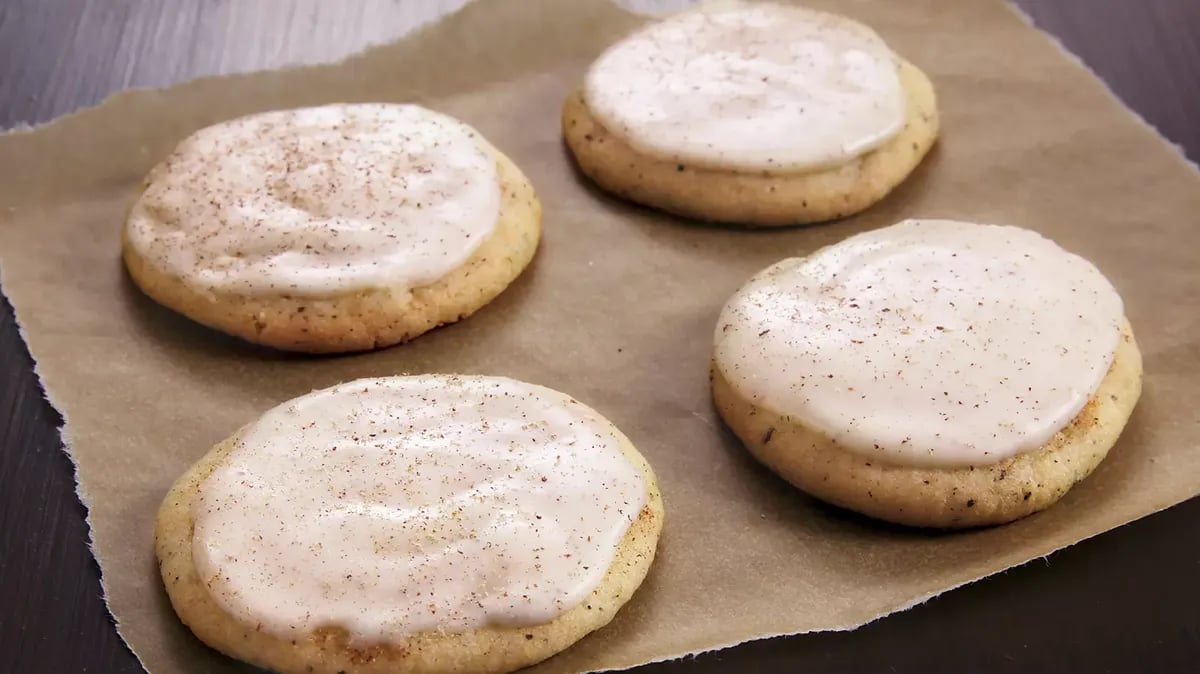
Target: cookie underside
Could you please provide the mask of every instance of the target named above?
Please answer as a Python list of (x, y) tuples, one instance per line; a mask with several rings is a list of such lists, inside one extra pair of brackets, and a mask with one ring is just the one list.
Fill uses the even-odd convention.
[(878, 202), (909, 175), (931, 149), (938, 136), (939, 122), (934, 87), (926, 75), (911, 63), (901, 61), (900, 79), (907, 98), (906, 123), (900, 133), (882, 146), (838, 167), (806, 173), (739, 172), (707, 169), (655, 158), (639, 153), (592, 118), (580, 89), (569, 95), (563, 106), (562, 121), (564, 137), (582, 172), (606, 191), (634, 202), (693, 219), (756, 226), (785, 226), (827, 221), (860, 212)]
[(438, 326), (456, 322), (476, 312), (501, 293), (529, 264), (538, 246), (541, 230), (542, 207), (530, 182), (512, 161), (490, 145), (488, 149), (495, 155), (502, 194), (500, 215), (495, 229), (466, 262), (433, 283), (417, 288), (372, 288), (317, 298), (275, 294), (220, 293), (198, 289), (148, 263), (123, 237), (122, 252), (129, 274), (142, 291), (155, 301), (202, 324), (246, 340), (282, 350), (313, 353), (332, 353), (362, 351), (394, 345), (414, 338)]
[(712, 391), (717, 410), (730, 428), (759, 461), (797, 487), (822, 500), (882, 520), (919, 527), (962, 528), (1007, 523), (1051, 506), (1095, 469), (1115, 443), (1141, 394), (1142, 360), (1130, 326), (1125, 323), (1110, 370), (1083, 410), (1045, 445), (994, 464), (951, 468), (923, 468), (894, 465), (843, 449), (822, 434), (783, 414), (755, 405), (736, 391), (714, 363), (712, 370)]

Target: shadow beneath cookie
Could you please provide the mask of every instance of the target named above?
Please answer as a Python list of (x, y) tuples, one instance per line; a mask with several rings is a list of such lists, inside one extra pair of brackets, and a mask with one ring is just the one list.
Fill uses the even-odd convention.
[(156, 302), (142, 292), (122, 266), (121, 273), (121, 292), (130, 317), (142, 333), (154, 341), (156, 345), (182, 358), (202, 357), (243, 362), (304, 364), (368, 356), (420, 342), (435, 341), (439, 335), (455, 332), (455, 328), (469, 322), (484, 323), (501, 319), (531, 295), (544, 245), (543, 241), (530, 263), (512, 283), (491, 301), (472, 314), (460, 320), (438, 326), (406, 342), (376, 349), (342, 353), (316, 354), (287, 351), (253, 343), (200, 324)]
[(720, 418), (711, 397), (708, 375), (711, 341), (694, 337), (710, 333), (708, 316), (697, 316), (659, 328), (671, 334), (657, 334), (652, 347), (638, 346), (628, 351), (617, 386), (622, 391), (662, 391), (664, 376), (670, 376), (673, 389), (637, 406), (617, 407), (613, 418), (643, 451), (658, 475), (664, 496), (671, 549), (688, 558), (684, 565), (700, 578), (715, 577), (725, 568), (753, 569), (777, 583), (789, 558), (797, 565), (787, 573), (803, 574), (813, 582), (828, 582), (834, 586), (875, 585), (895, 580), (917, 584), (935, 573), (952, 572), (959, 561), (981, 562), (980, 556), (970, 553), (972, 534), (924, 530), (874, 520), (822, 502), (795, 487), (756, 460)]
[(917, 218), (943, 218), (959, 215), (955, 213), (924, 212), (923, 206), (931, 195), (936, 180), (935, 176), (941, 163), (940, 141), (930, 149), (923, 159), (903, 181), (897, 185), (877, 203), (857, 215), (848, 216), (848, 219), (859, 218), (862, 222), (861, 232), (891, 225), (906, 219)]
[(563, 141), (560, 148), (573, 180), (610, 220), (620, 222), (639, 238), (701, 259), (712, 264), (729, 264), (747, 265), (757, 260), (759, 269), (784, 258), (802, 256), (857, 233), (889, 225), (908, 217), (922, 215), (907, 211), (905, 204), (921, 200), (929, 170), (922, 164), (909, 178), (878, 203), (858, 213), (827, 221), (789, 226), (755, 226), (690, 219), (638, 204), (605, 191), (583, 172), (568, 146)]
[(952, 531), (906, 526), (872, 518), (827, 502), (810, 495), (786, 480), (755, 458), (736, 435), (721, 420), (713, 403), (710, 411), (720, 425), (723, 448), (730, 454), (733, 462), (755, 486), (755, 490), (768, 494), (772, 502), (782, 504), (781, 508), (770, 515), (785, 520), (804, 520), (805, 526), (815, 526), (826, 532), (851, 528), (857, 533), (908, 539), (934, 539), (955, 535)]
[(813, 225), (800, 225), (776, 227), (758, 226), (732, 222), (690, 218), (639, 203), (635, 201), (616, 195), (600, 187), (583, 171), (570, 148), (564, 139), (559, 145), (565, 164), (569, 165), (571, 174), (577, 184), (608, 211), (617, 215), (629, 217), (640, 217), (657, 223), (684, 227), (694, 230), (710, 230), (746, 233), (762, 233), (795, 229), (808, 227)]
[(773, 234), (799, 232), (832, 227), (845, 223), (855, 232), (886, 226), (910, 217), (928, 217), (928, 214), (914, 213), (907, 205), (921, 203), (931, 183), (931, 176), (940, 162), (939, 144), (935, 144), (920, 164), (902, 181), (877, 202), (861, 211), (819, 221), (789, 225), (760, 225), (730, 221), (716, 221), (685, 217), (632, 201), (611, 193), (598, 186), (580, 167), (568, 145), (563, 141), (559, 146), (574, 179), (596, 200), (611, 210), (627, 215), (638, 214), (651, 217), (659, 224), (671, 224), (695, 230), (707, 229), (748, 234)]
[(836, 218), (825, 221), (787, 225), (761, 225), (722, 220), (712, 220), (683, 216), (661, 209), (646, 205), (612, 193), (602, 188), (583, 171), (570, 148), (564, 139), (559, 145), (565, 163), (569, 165), (571, 173), (575, 180), (589, 195), (612, 211), (649, 216), (662, 222), (700, 230), (708, 229), (744, 233), (760, 233), (783, 232), (819, 226), (846, 218)]
[(283, 351), (252, 343), (200, 324), (158, 303), (143, 293), (121, 265), (121, 291), (130, 316), (143, 333), (165, 348), (210, 356), (273, 361), (302, 359), (310, 356)]

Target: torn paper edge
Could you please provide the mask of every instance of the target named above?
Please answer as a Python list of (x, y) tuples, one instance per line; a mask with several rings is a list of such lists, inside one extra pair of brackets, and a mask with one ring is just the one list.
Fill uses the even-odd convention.
[[(0, 135), (22, 135), (34, 133), (57, 124), (67, 123), (74, 118), (122, 100), (199, 82), (253, 77), (263, 72), (280, 72), (304, 69), (327, 69), (338, 68), (366, 57), (371, 53), (396, 42), (412, 38), (455, 15), (467, 7), (483, 0), (469, 0), (454, 10), (412, 27), (409, 31), (384, 42), (369, 44), (338, 59), (317, 64), (295, 63), (277, 68), (256, 69), (232, 73), (199, 76), (177, 82), (165, 87), (137, 87), (113, 92), (94, 104), (83, 106), (43, 122), (32, 124), (21, 122), (6, 130), (0, 130)], [(134, 657), (143, 671), (149, 671), (141, 655), (124, 633), (121, 620), (113, 611), (109, 601), (107, 580), (95, 544), (91, 501), (80, 480), (79, 465), (71, 449), (70, 421), (64, 409), (57, 401), (43, 374), (36, 354), (28, 339), (17, 307), (11, 298), (5, 295), (12, 307), (14, 324), (33, 364), (33, 370), (44, 399), (61, 416), (63, 423), (58, 429), (62, 452), (66, 454), (71, 464), (76, 497), (85, 510), (86, 544), (98, 570), (101, 597), (106, 611), (122, 643)], [(0, 259), (0, 293), (4, 285), (3, 265)]]
[(1105, 93), (1122, 108), (1146, 130), (1150, 131), (1159, 141), (1170, 148), (1179, 160), (1193, 171), (1200, 173), (1200, 164), (1188, 157), (1185, 148), (1180, 144), (1166, 137), (1156, 126), (1151, 123), (1140, 113), (1127, 104), (1123, 98), (1116, 93), (1108, 82), (1100, 76), (1080, 57), (1069, 49), (1058, 36), (1039, 26), (1033, 17), (1013, 0), (1003, 0), (1002, 4), (1011, 12), (1036, 31), (1056, 48), (1058, 52), (1077, 68), (1085, 73), (1102, 87)]
[[(414, 26), (409, 30), (386, 41), (368, 44), (338, 59), (319, 63), (291, 63), (276, 68), (258, 69), (194, 77), (163, 87), (136, 87), (113, 92), (95, 104), (81, 107), (43, 122), (32, 124), (20, 122), (0, 133), (21, 135), (38, 131), (122, 99), (170, 89), (191, 83), (251, 77), (264, 72), (279, 72), (313, 68), (337, 68), (366, 57), (371, 53), (394, 43), (412, 38), (453, 16), (467, 7), (483, 0), (469, 0), (453, 10)], [(664, 656), (629, 666), (596, 670), (592, 672), (618, 672), (648, 665), (694, 657), (764, 640), (808, 634), (852, 631), (923, 604), (936, 597), (997, 574), (1020, 567), (1040, 558), (1044, 559), (1064, 549), (1134, 521), (1128, 520), (1103, 531), (1097, 532), (1007, 567), (968, 579), (949, 587), (922, 595), (868, 620), (833, 628), (782, 632), (757, 635), (752, 638)], [(34, 372), (45, 399), (62, 417), (64, 424), (58, 429), (63, 451), (70, 460), (76, 496), (84, 507), (87, 530), (86, 543), (99, 571), (101, 598), (121, 640), (145, 671), (141, 656), (123, 634), (121, 621), (111, 610), (103, 568), (95, 552), (90, 501), (79, 480), (79, 467), (71, 450), (70, 421), (44, 379), (35, 353), (29, 344), (17, 307), (13, 305), (14, 324), (31, 357)], [(1189, 158), (1181, 145), (1171, 140), (1117, 95), (1111, 86), (1056, 36), (1040, 27), (1027, 12), (1010, 0), (1003, 0), (1006, 8), (1056, 47), (1059, 53), (1099, 84), (1108, 96), (1162, 143), (1188, 168), (1200, 174), (1200, 165)], [(628, 7), (628, 0), (609, 0), (623, 10), (644, 17), (660, 15), (683, 9), (693, 0), (679, 0), (677, 10), (638, 12)], [(1146, 517), (1170, 507), (1164, 506), (1135, 519)], [(0, 288), (4, 286), (3, 269), (0, 265)]]
[(816, 634), (850, 632), (914, 608), (940, 596), (999, 574), (1013, 571), (1040, 559), (1045, 560), (1065, 549), (1163, 511), (1183, 502), (1158, 507), (1140, 516), (1120, 522), (1106, 529), (1089, 534), (1072, 542), (1065, 543), (1049, 551), (1012, 564), (1002, 569), (986, 572), (942, 589), (927, 593), (889, 609), (877, 616), (867, 620), (830, 628), (767, 633), (739, 641), (725, 643), (706, 648), (669, 655), (626, 666), (586, 671), (578, 674), (602, 674), (608, 672), (622, 672), (645, 666), (678, 660), (690, 659), (707, 654), (726, 650), (747, 644), (773, 639)]
[[(146, 668), (139, 655), (122, 633), (120, 619), (112, 612), (109, 602), (107, 585), (105, 581), (103, 566), (95, 549), (92, 520), (92, 510), (90, 498), (83, 488), (79, 474), (79, 465), (71, 450), (70, 422), (63, 406), (59, 404), (53, 392), (46, 381), (36, 354), (27, 338), (26, 331), (16, 304), (6, 296), (13, 313), (13, 322), (33, 364), (33, 371), (44, 400), (62, 417), (62, 425), (57, 429), (62, 451), (67, 457), (71, 466), (75, 496), (84, 509), (86, 532), (85, 543), (98, 571), (101, 598), (107, 615), (113, 625), (122, 643), (134, 656), (144, 671)], [(4, 268), (0, 263), (0, 288), (4, 287)]]

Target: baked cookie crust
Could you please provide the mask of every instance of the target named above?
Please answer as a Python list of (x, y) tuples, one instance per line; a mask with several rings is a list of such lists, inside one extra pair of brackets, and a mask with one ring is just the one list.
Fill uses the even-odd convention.
[(964, 528), (1007, 523), (1047, 508), (1063, 497), (1070, 488), (1090, 475), (1112, 448), (1134, 409), (1142, 388), (1142, 359), (1130, 326), (1126, 321), (1108, 374), (1080, 413), (1043, 446), (991, 465), (980, 465), (957, 468), (922, 468), (894, 465), (848, 451), (793, 418), (751, 403), (734, 389), (714, 363), (712, 370), (712, 394), (719, 414), (748, 450), (763, 464), (800, 489), (824, 501), (876, 518), (905, 525), (936, 528)]
[(151, 299), (200, 323), (251, 342), (283, 350), (312, 353), (333, 353), (372, 350), (408, 341), (432, 329), (468, 317), (490, 302), (521, 274), (535, 254), (541, 236), (542, 206), (527, 178), (509, 158), (489, 145), (487, 149), (495, 155), (502, 193), (500, 214), (495, 229), (467, 261), (435, 282), (411, 289), (379, 287), (321, 297), (308, 297), (283, 294), (247, 294), (206, 291), (152, 265), (131, 246), (123, 228), (122, 255), (132, 280)]
[(169, 598), (180, 619), (207, 645), (232, 657), (284, 674), (401, 674), (506, 673), (538, 662), (564, 650), (583, 637), (607, 624), (638, 588), (652, 564), (664, 517), (663, 504), (656, 478), (649, 464), (625, 437), (616, 431), (626, 458), (641, 472), (647, 487), (646, 503), (620, 542), (613, 561), (598, 587), (581, 603), (547, 623), (531, 626), (491, 627), (463, 633), (422, 632), (392, 642), (369, 644), (351, 643), (345, 630), (333, 627), (317, 630), (302, 639), (282, 638), (237, 620), (218, 605), (197, 573), (192, 553), (194, 522), (191, 508), (201, 485), (237, 445), (241, 431), (213, 448), (179, 478), (165, 497), (157, 517), (154, 538), (159, 567)]
[(835, 168), (800, 173), (778, 172), (743, 172), (706, 169), (642, 155), (601, 125), (590, 113), (581, 89), (570, 94), (563, 105), (562, 122), (564, 137), (582, 172), (605, 191), (637, 203), (697, 220), (767, 227), (816, 223), (859, 213), (876, 203), (907, 178), (933, 146), (939, 134), (939, 119), (933, 82), (912, 63), (900, 61), (900, 80), (907, 97), (907, 121), (900, 133), (882, 146)]

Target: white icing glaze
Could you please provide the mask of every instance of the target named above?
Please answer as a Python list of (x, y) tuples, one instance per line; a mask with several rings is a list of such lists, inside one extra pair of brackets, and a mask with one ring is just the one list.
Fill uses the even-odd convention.
[(906, 122), (905, 95), (899, 79), (897, 58), (871, 29), (838, 15), (771, 4), (723, 3), (675, 15), (638, 31), (609, 48), (591, 67), (585, 79), (584, 96), (590, 112), (603, 126), (643, 154), (684, 164), (731, 170), (804, 171), (839, 165), (879, 146), (899, 133)]
[(733, 387), (751, 401), (822, 432), (848, 450), (896, 464), (924, 466), (988, 465), (1042, 445), (1076, 416), (1099, 386), (1112, 362), (1124, 320), (1122, 300), (1095, 266), (1030, 230), (938, 220), (911, 220), (861, 234), (809, 256), (785, 260), (761, 272), (733, 296), (721, 314), (715, 337), (715, 363)]
[(616, 430), (596, 412), (559, 392), (503, 378), (431, 375), (359, 380), (303, 396), (271, 410), (246, 430), (226, 461), (203, 484), (193, 508), (195, 523), (193, 546), (196, 569), (219, 605), (243, 622), (276, 634), (296, 636), (327, 625), (344, 627), (355, 641), (377, 642), (427, 630), (466, 631), (485, 625), (543, 624), (579, 603), (600, 584), (618, 545), (646, 501), (646, 485), (640, 471), (624, 456)]
[(374, 287), (409, 289), (431, 283), (465, 262), (496, 226), (500, 209), (500, 189), (494, 157), (461, 122), (418, 106), (393, 104), (344, 104), (257, 114), (206, 127), (184, 140), (169, 158), (150, 174), (147, 187), (130, 212), (127, 243), (152, 265), (194, 287), (211, 291), (321, 296)]

